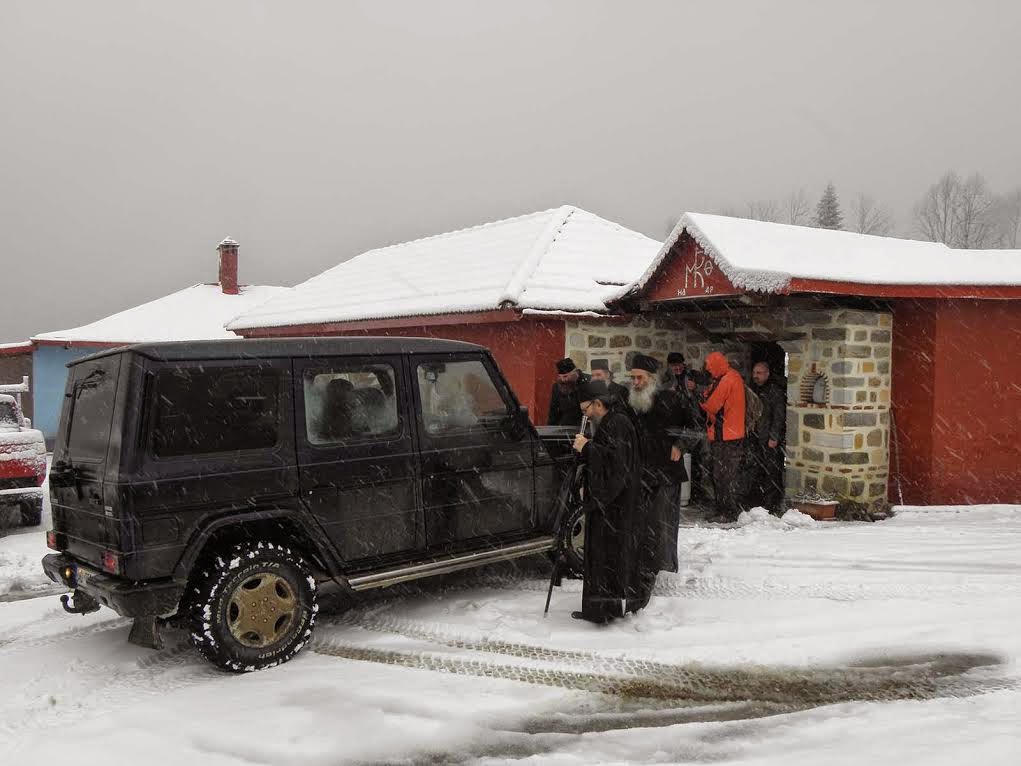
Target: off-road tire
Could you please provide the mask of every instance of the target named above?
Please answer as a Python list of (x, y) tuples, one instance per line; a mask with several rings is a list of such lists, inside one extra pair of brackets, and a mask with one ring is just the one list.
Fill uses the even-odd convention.
[(22, 501), (20, 504), (20, 509), (21, 525), (25, 527), (32, 527), (41, 525), (42, 515), (42, 505), (41, 501)]
[[(268, 668), (290, 660), (309, 642), (318, 610), (316, 583), (306, 562), (300, 554), (279, 543), (261, 541), (240, 543), (218, 552), (205, 562), (193, 578), (186, 597), (191, 641), (204, 658), (223, 670), (240, 673)], [(259, 625), (250, 631), (246, 628), (253, 622)]]
[(583, 504), (578, 503), (567, 510), (564, 523), (560, 531), (561, 538), (559, 542), (568, 570), (565, 574), (572, 577), (582, 578), (584, 570), (584, 548), (585, 512)]

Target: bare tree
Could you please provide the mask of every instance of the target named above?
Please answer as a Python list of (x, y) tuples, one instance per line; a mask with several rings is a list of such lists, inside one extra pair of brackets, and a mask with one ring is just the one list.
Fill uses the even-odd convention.
[(952, 171), (947, 173), (929, 189), (915, 208), (915, 221), (919, 234), (928, 240), (945, 242), (949, 247), (979, 249), (991, 246), (996, 240), (998, 200), (990, 191), (984, 177), (977, 173), (962, 181), (957, 173)]
[(803, 189), (799, 189), (791, 192), (784, 200), (782, 204), (781, 217), (781, 221), (788, 224), (797, 225), (810, 225), (811, 206), (807, 197)]
[(747, 218), (755, 220), (771, 222), (778, 222), (780, 218), (780, 209), (776, 202), (771, 200), (762, 200), (747, 203)]
[(998, 202), (997, 198), (991, 193), (983, 176), (977, 173), (967, 179), (961, 186), (957, 214), (958, 247), (968, 249), (980, 249), (992, 246), (997, 230), (996, 214)]
[(854, 231), (863, 234), (882, 236), (889, 236), (893, 231), (894, 226), (892, 213), (888, 207), (875, 201), (872, 197), (864, 194), (859, 194), (854, 203), (852, 210), (852, 226)]
[(950, 170), (929, 188), (916, 206), (914, 212), (915, 223), (919, 234), (925, 239), (953, 246), (957, 239), (956, 222), (956, 212), (959, 201), (961, 181), (957, 173)]
[(997, 212), (998, 228), (997, 243), (999, 247), (1013, 249), (1018, 248), (1021, 240), (1021, 187), (1018, 188), (1000, 198)]

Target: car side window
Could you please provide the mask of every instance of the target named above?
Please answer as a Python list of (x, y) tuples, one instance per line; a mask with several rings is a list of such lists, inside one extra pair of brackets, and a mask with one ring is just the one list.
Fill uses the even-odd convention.
[(204, 367), (158, 371), (155, 379), (156, 395), (153, 422), (152, 450), (155, 457), (170, 457), (240, 451), (272, 447), (277, 444), (280, 418), (281, 375), (279, 371), (253, 367), (233, 368)]
[(513, 411), (492, 379), (488, 370), (480, 360), (444, 362), (425, 362), (417, 366), (417, 376), (422, 406), (422, 418), (425, 431), (430, 434), (439, 435), (480, 427), (499, 429)]
[(355, 440), (370, 440), (396, 436), (400, 433), (394, 368), (387, 364), (352, 363), (305, 369), (303, 374), (306, 432), (309, 443), (315, 445), (330, 445)]

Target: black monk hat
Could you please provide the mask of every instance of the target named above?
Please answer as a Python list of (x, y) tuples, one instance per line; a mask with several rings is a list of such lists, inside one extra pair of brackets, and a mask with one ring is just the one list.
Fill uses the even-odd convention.
[(606, 383), (604, 381), (590, 380), (579, 385), (578, 390), (578, 398), (579, 402), (584, 402), (596, 400), (600, 400), (605, 404), (609, 404), (613, 397), (610, 393)]
[(559, 374), (566, 374), (571, 372), (577, 368), (573, 360), (569, 357), (556, 361), (556, 369)]
[(659, 362), (653, 357), (642, 354), (635, 354), (631, 363), (631, 369), (640, 369), (655, 375), (659, 368)]
[(682, 353), (678, 352), (670, 352), (667, 357), (667, 364), (671, 365), (676, 364), (685, 364), (685, 359)]
[(591, 363), (591, 368), (593, 371), (598, 370), (603, 370), (608, 372), (610, 369), (608, 360), (604, 359), (594, 359)]

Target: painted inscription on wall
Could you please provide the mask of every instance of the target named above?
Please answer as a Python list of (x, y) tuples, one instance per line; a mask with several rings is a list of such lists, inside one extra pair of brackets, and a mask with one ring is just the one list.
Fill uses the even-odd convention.
[(693, 295), (706, 295), (714, 293), (714, 286), (707, 281), (714, 269), (714, 262), (698, 250), (690, 261), (684, 264), (684, 282), (683, 287), (678, 288), (677, 293), (678, 297)]
[(735, 287), (715, 261), (698, 247), (694, 240), (685, 234), (673, 248), (644, 291), (643, 299), (651, 302), (664, 301), (685, 301), (712, 299), (740, 294), (745, 291)]

